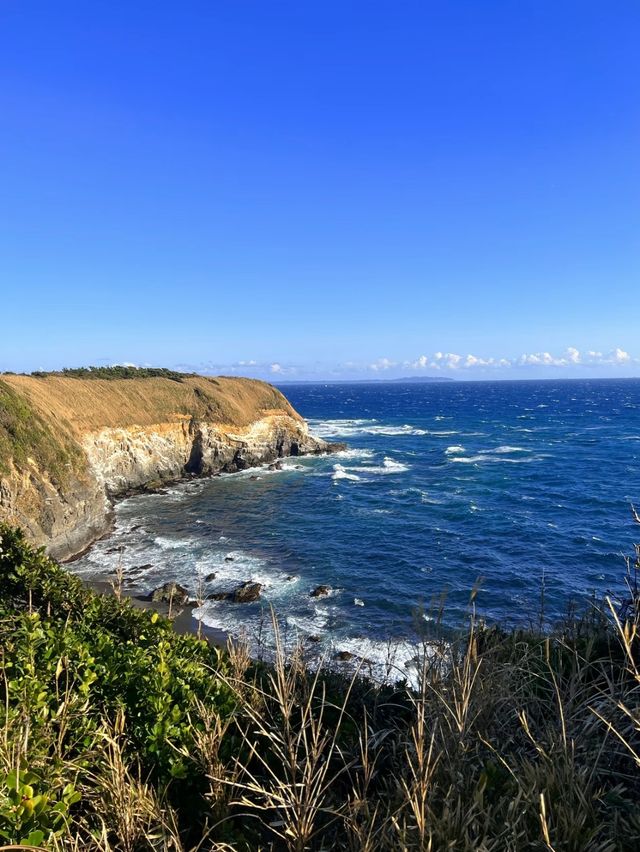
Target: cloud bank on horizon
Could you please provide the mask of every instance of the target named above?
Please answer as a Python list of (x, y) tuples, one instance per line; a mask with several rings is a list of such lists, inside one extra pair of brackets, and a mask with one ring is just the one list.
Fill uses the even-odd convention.
[(576, 365), (594, 367), (629, 366), (633, 364), (640, 364), (640, 359), (631, 357), (629, 353), (618, 347), (606, 353), (594, 350), (583, 352), (574, 347), (568, 347), (562, 355), (556, 357), (547, 351), (520, 355), (515, 358), (485, 358), (470, 354), (445, 353), (437, 352), (433, 356), (421, 355), (416, 360), (395, 362), (387, 358), (381, 358), (367, 366), (374, 372), (379, 372), (400, 367), (413, 370), (433, 369), (440, 370), (506, 369), (524, 367), (570, 367)]
[(524, 353), (514, 357), (484, 357), (470, 353), (464, 354), (438, 351), (430, 355), (422, 354), (412, 359), (395, 359), (384, 357), (368, 362), (349, 361), (336, 364), (320, 363), (305, 365), (277, 361), (263, 362), (253, 359), (241, 360), (228, 364), (209, 361), (196, 364), (176, 364), (177, 369), (214, 374), (246, 375), (275, 381), (360, 379), (371, 378), (377, 379), (437, 375), (472, 379), (558, 377), (603, 376), (628, 376), (640, 374), (640, 359), (619, 347), (606, 351), (589, 350), (581, 351), (574, 347), (569, 347), (560, 354), (553, 354), (547, 351)]

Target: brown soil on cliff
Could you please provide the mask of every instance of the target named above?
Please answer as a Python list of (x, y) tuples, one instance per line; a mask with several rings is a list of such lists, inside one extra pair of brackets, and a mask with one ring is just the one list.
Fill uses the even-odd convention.
[(188, 376), (177, 382), (162, 377), (113, 380), (71, 378), (60, 376), (41, 377), (6, 375), (0, 381), (25, 398), (38, 415), (51, 423), (66, 424), (78, 435), (108, 427), (148, 426), (161, 423), (175, 422), (187, 418), (240, 427), (248, 426), (258, 418), (271, 414), (286, 414), (296, 419), (301, 419), (282, 394), (274, 387), (264, 382), (242, 378)]

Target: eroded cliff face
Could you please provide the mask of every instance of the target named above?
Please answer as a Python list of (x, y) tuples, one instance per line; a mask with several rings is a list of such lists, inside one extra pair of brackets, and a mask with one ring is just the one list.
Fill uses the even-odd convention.
[(191, 376), (179, 382), (162, 379), (93, 380), (52, 376), (44, 378), (17, 376), (0, 380), (0, 519), (23, 526), (35, 543), (45, 546), (54, 558), (69, 559), (111, 529), (111, 500), (128, 492), (179, 480), (187, 475), (210, 475), (220, 472), (231, 472), (271, 461), (283, 456), (328, 452), (332, 445), (309, 435), (306, 424), (278, 390), (264, 383), (245, 379), (213, 379)]
[(233, 472), (268, 462), (284, 456), (325, 452), (328, 447), (326, 443), (309, 435), (305, 424), (285, 414), (264, 416), (245, 428), (227, 425), (207, 423), (185, 418), (173, 423), (154, 424), (146, 427), (107, 428), (84, 435), (83, 446), (92, 469), (109, 497), (115, 497), (150, 484), (178, 480), (187, 474), (198, 475), (210, 475), (220, 472)]

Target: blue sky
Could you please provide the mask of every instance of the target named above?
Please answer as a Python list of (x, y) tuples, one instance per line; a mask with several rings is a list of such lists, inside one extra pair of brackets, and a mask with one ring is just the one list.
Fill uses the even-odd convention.
[(1, 0), (0, 13), (0, 369), (26, 370), (96, 363), (154, 364), (281, 378), (387, 377), (430, 373), (475, 378), (640, 374), (640, 5), (634, 0), (520, 0), (389, 2), (161, 2)]

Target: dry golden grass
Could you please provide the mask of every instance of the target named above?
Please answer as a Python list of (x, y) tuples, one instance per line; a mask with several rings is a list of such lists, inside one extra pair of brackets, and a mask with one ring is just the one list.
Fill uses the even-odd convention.
[(189, 376), (178, 382), (165, 378), (115, 379), (82, 379), (55, 375), (43, 377), (4, 375), (1, 380), (25, 397), (40, 415), (52, 424), (67, 424), (77, 435), (107, 427), (145, 426), (174, 422), (191, 417), (205, 421), (240, 427), (248, 426), (259, 416), (284, 413), (300, 421), (299, 416), (276, 388), (262, 381), (240, 378)]

